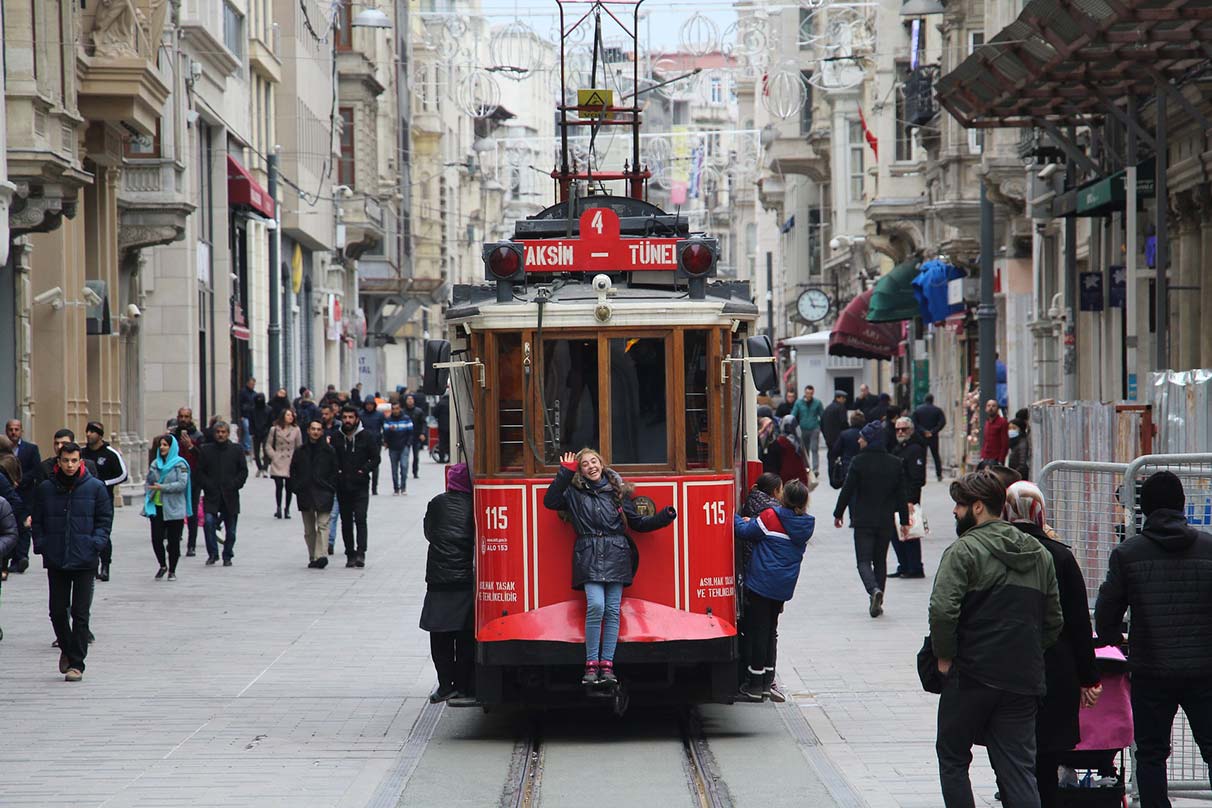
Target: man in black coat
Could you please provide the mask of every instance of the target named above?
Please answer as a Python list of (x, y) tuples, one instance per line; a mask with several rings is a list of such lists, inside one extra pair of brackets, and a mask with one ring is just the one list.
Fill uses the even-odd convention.
[(33, 515), (33, 544), (35, 552), (42, 556), (48, 577), (50, 617), (60, 649), (59, 670), (69, 682), (81, 681), (89, 639), (89, 617), (94, 588), (94, 575), (101, 552), (109, 544), (113, 518), (112, 499), (102, 482), (84, 469), (79, 445), (69, 441), (60, 447), (55, 472), (51, 479), (40, 482), (34, 494)]
[[(368, 432), (378, 445), (382, 443), (383, 427), (385, 419), (384, 414), (378, 411), (376, 403), (373, 397), (367, 397), (360, 406), (360, 419), (363, 429)], [(379, 469), (377, 464), (372, 472), (371, 481), (371, 494), (376, 496), (379, 477)]]
[(414, 480), (419, 478), (419, 460), (422, 448), (426, 445), (428, 438), (428, 427), (426, 415), (420, 404), (420, 399), (411, 393), (404, 396), (403, 412), (412, 419), (414, 424), (412, 454), (412, 468)]
[[(6, 423), (5, 434), (13, 445), (13, 452), (21, 467), (21, 480), (16, 487), (18, 493), (28, 506), (32, 503), (35, 487), (38, 480), (39, 467), (41, 462), (39, 446), (23, 439), (23, 423), (17, 419), (11, 419)], [(26, 524), (19, 524), (17, 545), (8, 563), (12, 572), (23, 573), (29, 567), (30, 532)], [(0, 566), (4, 560), (0, 558)]]
[(306, 437), (304, 444), (295, 451), (292, 457), (288, 483), (296, 498), (297, 506), (302, 518), (305, 538), (309, 553), (309, 567), (322, 569), (328, 565), (328, 559), (325, 547), (336, 488), (337, 476), (336, 450), (327, 442), (322, 424), (317, 418), (305, 425)]
[(835, 456), (834, 447), (839, 436), (848, 426), (847, 394), (843, 391), (837, 390), (834, 394), (832, 402), (825, 407), (821, 420), (821, 431), (825, 442), (827, 454), (827, 467), (832, 464)]
[(1120, 645), (1125, 611), (1131, 608), (1128, 663), (1132, 681), (1131, 697), (1136, 747), (1136, 776), (1143, 808), (1168, 807), (1166, 761), (1169, 756), (1172, 725), (1178, 706), (1184, 711), (1206, 763), (1212, 755), (1208, 739), (1212, 739), (1212, 535), (1192, 528), (1185, 517), (1185, 493), (1177, 475), (1164, 471), (1151, 475), (1140, 487), (1139, 503), (1146, 520), (1140, 533), (1112, 549), (1106, 579), (1100, 588), (1095, 610), (1096, 631), (1100, 645)]
[(197, 471), (197, 483), (203, 492), (205, 516), (205, 537), (208, 553), (207, 565), (213, 565), (220, 559), (216, 530), (218, 522), (222, 521), (224, 533), (223, 566), (232, 566), (232, 562), (240, 504), (240, 491), (246, 482), (248, 472), (246, 458), (241, 446), (230, 442), (230, 425), (223, 421), (217, 421), (212, 427), (213, 440), (207, 442), (199, 449), (199, 465)]
[(346, 567), (364, 567), (367, 547), (367, 517), (370, 478), (380, 463), (381, 455), (380, 444), (360, 425), (357, 408), (346, 404), (342, 409), (340, 436), (333, 442), (337, 463), (337, 498), (342, 536), (347, 556)]
[(834, 511), (834, 527), (842, 528), (842, 518), (848, 507), (853, 530), (857, 567), (864, 586), (869, 595), (869, 615), (874, 618), (883, 614), (884, 589), (886, 582), (886, 556), (891, 539), (896, 533), (895, 515), (900, 516), (902, 538), (907, 536), (909, 519), (904, 470), (901, 461), (886, 452), (885, 429), (880, 421), (863, 426), (859, 440), (861, 450), (851, 463)]
[(933, 457), (938, 481), (942, 481), (942, 466), (939, 448), (939, 434), (946, 424), (946, 416), (942, 409), (934, 404), (934, 398), (932, 394), (927, 394), (924, 399), (924, 403), (914, 410), (911, 417), (917, 431), (925, 441)]
[[(916, 519), (921, 519), (921, 492), (926, 482), (926, 446), (924, 440), (917, 435), (910, 417), (899, 417), (895, 423), (895, 441), (889, 452), (902, 462), (905, 475), (906, 494), (909, 504), (916, 506)], [(902, 540), (894, 535), (891, 544), (899, 563), (896, 572), (889, 573), (888, 577), (925, 578), (921, 554), (921, 539)]]
[(878, 397), (871, 393), (869, 386), (861, 383), (858, 395), (853, 403), (855, 409), (862, 413), (867, 421), (872, 420), (867, 416), (868, 411), (875, 407), (878, 402)]

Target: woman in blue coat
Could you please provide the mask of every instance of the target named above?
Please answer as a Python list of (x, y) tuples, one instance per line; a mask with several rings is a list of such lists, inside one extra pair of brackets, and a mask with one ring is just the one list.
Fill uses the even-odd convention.
[(192, 517), (190, 468), (185, 458), (180, 455), (176, 438), (168, 434), (157, 438), (157, 453), (149, 468), (145, 481), (144, 515), (150, 518), (152, 547), (160, 567), (154, 578), (161, 579), (167, 574), (169, 581), (176, 580), (176, 570), (180, 554), (180, 545), (186, 518)]
[(633, 491), (615, 471), (606, 467), (600, 455), (592, 449), (583, 449), (578, 453), (565, 453), (561, 459), (561, 466), (544, 497), (545, 508), (566, 512), (577, 536), (573, 554), (573, 587), (586, 591), (586, 667), (582, 682), (587, 685), (617, 682), (613, 669), (613, 660), (618, 638), (622, 589), (632, 583), (637, 559), (633, 559), (631, 543), (626, 534), (626, 528), (639, 532), (651, 532), (665, 527), (676, 519), (676, 509), (668, 507), (651, 516), (640, 516), (633, 502)]
[(748, 667), (747, 681), (739, 688), (742, 700), (760, 702), (770, 697), (774, 686), (777, 626), (784, 603), (793, 596), (806, 546), (814, 531), (815, 519), (806, 512), (810, 492), (801, 482), (794, 480), (784, 484), (780, 506), (767, 509), (755, 518), (735, 517), (735, 533), (737, 538), (754, 545), (745, 573), (745, 656)]

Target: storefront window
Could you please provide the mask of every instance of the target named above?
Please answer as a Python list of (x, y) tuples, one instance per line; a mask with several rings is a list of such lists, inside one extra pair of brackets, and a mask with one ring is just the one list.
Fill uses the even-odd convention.
[(687, 468), (703, 468), (710, 465), (710, 421), (708, 409), (707, 364), (709, 331), (686, 331), (684, 337), (684, 369), (686, 449)]
[(499, 410), (498, 423), (499, 461), (501, 470), (516, 470), (522, 468), (525, 443), (523, 408), (524, 388), (522, 356), (522, 341), (520, 335), (505, 333), (497, 336), (499, 362), (497, 378)]
[(609, 339), (611, 370), (611, 463), (620, 465), (635, 464), (663, 464), (668, 462), (666, 387), (667, 376), (665, 338)]
[(599, 449), (599, 407), (600, 393), (598, 369), (598, 343), (596, 338), (544, 340), (544, 374), (543, 383), (544, 413), (543, 442), (545, 464), (552, 465), (558, 463), (560, 455), (565, 452), (575, 452), (586, 447)]

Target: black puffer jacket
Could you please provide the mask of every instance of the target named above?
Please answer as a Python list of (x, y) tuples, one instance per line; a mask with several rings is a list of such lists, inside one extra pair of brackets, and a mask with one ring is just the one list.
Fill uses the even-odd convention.
[(473, 563), (475, 539), (474, 508), (472, 495), (464, 492), (451, 491), (438, 494), (429, 502), (424, 519), (424, 533), (429, 545), (426, 568), (426, 582), (430, 591), (464, 589), (472, 587), (474, 582)]
[(625, 531), (650, 532), (666, 527), (674, 520), (667, 509), (647, 518), (639, 514), (632, 499), (624, 496), (619, 502), (614, 486), (621, 486), (621, 477), (611, 469), (606, 469), (598, 485), (594, 485), (566, 467), (562, 467), (544, 495), (544, 506), (550, 510), (567, 511), (577, 535), (573, 556), (573, 588), (580, 589), (588, 582), (632, 584), (634, 572), (631, 546)]
[(313, 442), (309, 439), (294, 451), (291, 461), (288, 485), (296, 497), (298, 511), (331, 511), (336, 488), (337, 472), (336, 452), (322, 436), (318, 441)]
[(1122, 643), (1121, 625), (1126, 609), (1131, 609), (1128, 664), (1131, 671), (1145, 675), (1172, 678), (1212, 677), (1212, 536), (1189, 526), (1182, 512), (1159, 508), (1147, 517), (1142, 532), (1119, 545), (1111, 552), (1107, 576), (1100, 588), (1095, 611), (1096, 631), (1101, 645)]

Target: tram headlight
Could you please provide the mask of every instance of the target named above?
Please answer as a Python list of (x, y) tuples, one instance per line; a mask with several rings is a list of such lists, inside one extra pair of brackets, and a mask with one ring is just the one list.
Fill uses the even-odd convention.
[(718, 254), (718, 243), (717, 239), (699, 238), (693, 238), (680, 241), (677, 246), (678, 270), (678, 275), (687, 278), (702, 278), (715, 277)]
[(504, 241), (484, 244), (482, 255), (486, 269), (486, 275), (489, 280), (512, 282), (521, 282), (525, 275), (525, 267), (523, 246), (514, 242)]

